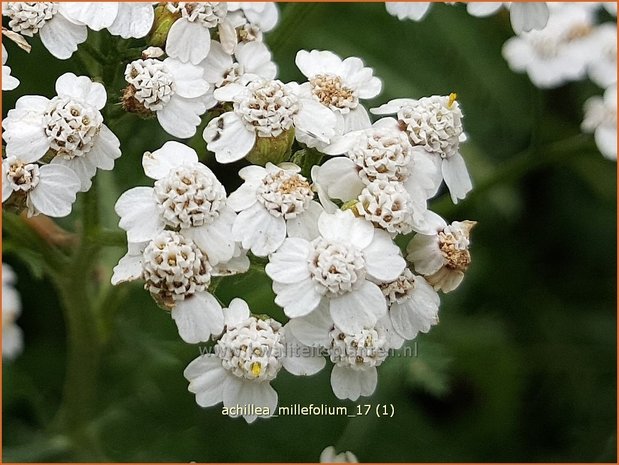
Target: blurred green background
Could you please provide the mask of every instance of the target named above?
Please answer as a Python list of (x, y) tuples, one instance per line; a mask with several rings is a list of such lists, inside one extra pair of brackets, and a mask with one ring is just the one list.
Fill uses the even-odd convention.
[[(199, 353), (197, 347), (182, 343), (169, 316), (158, 308), (139, 284), (123, 286), (121, 303), (108, 310), (115, 314), (110, 338), (104, 347), (95, 418), (86, 428), (99, 439), (100, 447), (92, 461), (316, 461), (326, 445), (353, 451), (361, 461), (616, 461), (616, 164), (603, 159), (589, 136), (578, 136), (584, 100), (603, 91), (586, 81), (547, 91), (536, 90), (526, 76), (512, 73), (501, 55), (501, 46), (512, 33), (506, 13), (483, 19), (467, 16), (464, 6), (435, 5), (424, 22), (401, 22), (387, 14), (383, 4), (280, 4), (283, 26), (267, 36), (283, 81), (303, 80), (293, 63), (297, 49), (329, 49), (342, 56), (360, 56), (384, 82), (384, 92), (371, 105), (396, 98), (458, 93), (469, 141), (462, 149), (477, 191), (456, 207), (443, 197), (430, 204), (449, 220), (472, 219), (479, 221), (473, 236), (473, 263), (460, 289), (442, 298), (439, 325), (417, 339), (418, 358), (391, 358), (379, 368), (379, 385), (372, 398), (342, 403), (331, 393), (328, 368), (308, 379), (282, 373), (274, 383), (281, 406), (293, 403), (343, 405), (393, 403), (394, 418), (284, 417), (251, 423), (222, 416), (219, 407), (200, 409), (189, 392), (181, 371)], [(25, 334), (25, 351), (15, 362), (3, 364), (3, 461), (70, 461), (81, 458), (64, 438), (48, 429), (61, 402), (66, 358), (65, 329), (58, 297), (48, 278), (39, 274), (36, 252), (23, 260), (6, 247), (4, 260), (17, 270), (24, 310), (18, 322)], [(169, 137), (154, 122), (128, 117), (110, 125), (122, 142), (123, 155), (113, 172), (99, 172), (97, 177), (103, 222), (109, 229), (117, 226), (113, 205), (121, 192), (136, 185), (151, 185), (141, 170), (141, 153), (159, 148)], [(55, 78), (76, 68), (75, 60), (55, 61), (36, 39), (29, 56), (4, 39), (13, 73), (21, 80), (20, 88), (4, 94), (3, 115), (22, 94), (53, 96)], [(256, 272), (223, 282), (216, 295), (227, 304), (235, 295), (244, 298), (254, 311), (279, 316), (267, 277)], [(125, 250), (114, 246), (102, 254), (92, 279), (108, 280), (113, 266)], [(231, 191), (240, 183), (235, 173), (241, 165), (218, 166), (207, 160)], [(89, 33), (92, 45), (114, 43), (107, 33)], [(73, 231), (81, 209), (77, 203), (75, 215), (59, 222)], [(190, 142), (206, 157), (204, 143), (198, 136)], [(118, 92), (123, 76), (116, 76), (108, 91)]]

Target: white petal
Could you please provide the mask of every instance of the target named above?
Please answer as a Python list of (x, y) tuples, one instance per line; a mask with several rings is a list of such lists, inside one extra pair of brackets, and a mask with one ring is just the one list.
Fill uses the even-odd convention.
[(209, 292), (201, 292), (176, 303), (175, 307), (171, 310), (171, 316), (175, 321), (178, 328), (179, 334), (184, 341), (191, 344), (208, 341), (211, 335), (218, 335), (223, 331), (224, 325), (224, 318), (222, 308), (216, 299)]
[(230, 374), (222, 365), (220, 360), (215, 354), (208, 354), (197, 358), (188, 365), (183, 374), (190, 383), (188, 387), (189, 391), (196, 394), (196, 403), (202, 407), (207, 407), (215, 405), (223, 401), (223, 392), (225, 381)]
[(77, 49), (78, 44), (83, 43), (87, 38), (87, 26), (74, 24), (69, 21), (60, 14), (56, 14), (53, 18), (44, 25), (39, 31), (39, 35), (43, 44), (54, 57), (61, 59), (69, 59)]
[(227, 112), (221, 116), (212, 120), (206, 127), (203, 133), (203, 137), (207, 143), (207, 149), (215, 154), (217, 162), (222, 163), (231, 163), (245, 157), (254, 146), (256, 139), (256, 135), (254, 131), (248, 130), (238, 116), (233, 112)]
[(318, 102), (312, 99), (300, 99), (301, 107), (295, 118), (295, 127), (305, 132), (322, 141), (327, 142), (335, 135), (336, 118), (332, 111)]
[(117, 285), (122, 283), (136, 280), (141, 278), (143, 270), (142, 265), (142, 255), (131, 254), (129, 251), (126, 255), (121, 258), (118, 264), (114, 267), (111, 282), (112, 285)]
[(374, 229), (372, 224), (360, 218), (356, 218), (350, 210), (345, 211), (338, 211), (333, 214), (323, 213), (318, 220), (318, 227), (320, 232), (323, 237), (330, 241), (353, 245), (360, 250), (366, 248), (372, 241), (374, 234)]
[(162, 128), (171, 135), (180, 138), (189, 138), (195, 135), (198, 126), (201, 122), (200, 116), (206, 112), (206, 105), (202, 102), (196, 99), (187, 99), (175, 94), (161, 111), (157, 111), (157, 118)]
[(118, 2), (91, 2), (87, 3), (73, 2), (62, 2), (59, 7), (61, 14), (74, 21), (82, 23), (96, 31), (109, 27), (114, 21), (118, 12)]
[(450, 191), (452, 202), (457, 203), (459, 199), (464, 199), (467, 193), (472, 190), (472, 184), (463, 158), (458, 152), (456, 154), (448, 158), (444, 159), (441, 165), (442, 174), (446, 184)]
[(602, 155), (611, 160), (617, 160), (617, 128), (610, 126), (600, 126), (594, 133), (596, 144)]
[(125, 39), (132, 38), (141, 38), (146, 36), (152, 28), (154, 19), (154, 11), (153, 6), (149, 3), (138, 3), (118, 2), (118, 12), (114, 22), (108, 28), (109, 32), (114, 35), (120, 36)]
[(370, 113), (378, 115), (385, 115), (394, 114), (398, 112), (403, 106), (412, 105), (416, 103), (417, 101), (413, 99), (405, 98), (400, 98), (398, 99), (394, 99), (385, 104), (384, 104), (379, 107), (370, 109)]
[(290, 318), (294, 318), (304, 316), (308, 314), (318, 307), (322, 297), (316, 290), (315, 284), (313, 280), (308, 278), (308, 279), (292, 284), (273, 283), (273, 289), (276, 294), (275, 303), (284, 309), (284, 313)]
[[(4, 132), (3, 137), (7, 143), (6, 148), (6, 153), (7, 157), (15, 157), (24, 162), (28, 163), (37, 161), (44, 156), (49, 149), (50, 145), (49, 140), (44, 131), (43, 115), (37, 112), (26, 112), (17, 109), (8, 111), (8, 116), (3, 121)], [(23, 98), (18, 99), (18, 104)]]
[(361, 390), (359, 375), (360, 371), (354, 370), (351, 368), (346, 368), (338, 366), (334, 366), (331, 375), (331, 384), (334, 394), (340, 399), (349, 399), (355, 401), (361, 396)]
[(63, 166), (51, 165), (40, 166), (39, 175), (40, 173), (39, 183), (34, 190), (29, 193), (29, 200), (37, 211), (45, 215), (52, 217), (64, 217), (70, 214), (77, 193), (80, 187), (80, 182), (74, 172)]
[(310, 245), (307, 240), (299, 238), (287, 238), (275, 254), (270, 257), (270, 262), (266, 265), (265, 270), (266, 274), (274, 281), (282, 283), (296, 283), (308, 279), (310, 275), (308, 264), (308, 260), (310, 249)]
[(257, 194), (258, 184), (251, 182), (245, 182), (234, 192), (229, 195), (226, 203), (237, 212), (247, 209), (257, 202)]
[(183, 234), (194, 240), (198, 247), (206, 253), (211, 264), (215, 265), (222, 262), (226, 262), (233, 257), (235, 249), (235, 243), (232, 237), (232, 226), (237, 215), (228, 207), (224, 207), (220, 212), (219, 216), (213, 223), (198, 227), (194, 227), (182, 230)]
[(444, 262), (443, 256), (438, 244), (438, 237), (435, 235), (427, 235), (417, 234), (410, 242), (407, 247), (407, 260), (413, 262), (416, 272), (426, 275), (430, 275), (440, 270)]
[(91, 179), (95, 174), (97, 169), (93, 162), (95, 161), (88, 156), (80, 157), (76, 157), (69, 159), (60, 156), (56, 156), (51, 162), (50, 165), (62, 165), (72, 170), (78, 177), (81, 183), (80, 191), (85, 192), (89, 190), (92, 184)]
[(528, 32), (534, 29), (543, 29), (547, 24), (549, 16), (549, 11), (546, 2), (538, 2), (524, 3), (512, 2), (510, 5), (510, 18), (513, 30), (518, 34), (522, 32)]
[(159, 149), (153, 152), (147, 152), (143, 155), (142, 164), (145, 174), (152, 179), (157, 180), (161, 179), (167, 175), (173, 170), (183, 165), (191, 165), (199, 162), (196, 151), (184, 144), (174, 141), (168, 141)]
[(255, 41), (253, 42), (239, 44), (235, 51), (235, 55), (238, 61), (243, 67), (246, 73), (255, 74), (265, 79), (275, 79), (277, 72), (277, 67), (271, 60), (271, 54), (264, 42)]
[(333, 323), (329, 311), (329, 300), (323, 299), (317, 309), (305, 316), (291, 319), (286, 326), (293, 335), (296, 338), (305, 345), (311, 347), (329, 347), (331, 343), (329, 334), (333, 327)]
[(318, 219), (324, 211), (323, 207), (318, 203), (314, 201), (311, 201), (307, 209), (301, 214), (293, 218), (286, 221), (286, 227), (288, 236), (302, 238), (310, 241), (319, 236), (318, 227)]
[(387, 313), (387, 308), (385, 298), (380, 288), (376, 284), (366, 281), (361, 286), (346, 294), (331, 298), (330, 305), (330, 313), (335, 325), (339, 327), (342, 331), (353, 334), (360, 332), (364, 328), (373, 327), (377, 321)]
[[(277, 407), (278, 399), (276, 391), (272, 388), (268, 382), (254, 382), (246, 380), (234, 379), (236, 377), (228, 377), (224, 386), (224, 390), (223, 403), (225, 407), (247, 406), (251, 408), (260, 408), (269, 412), (269, 416), (274, 414)], [(256, 420), (256, 415), (244, 415), (245, 420), (250, 423)], [(230, 415), (234, 417), (240, 415)]]
[(327, 160), (323, 165), (316, 168), (312, 173), (314, 182), (320, 185), (326, 192), (329, 197), (341, 200), (345, 202), (357, 198), (365, 186), (358, 174), (356, 167), (353, 161), (346, 157), (338, 157)]
[(255, 203), (252, 207), (239, 213), (234, 223), (232, 230), (232, 236), (235, 240), (240, 241), (244, 249), (250, 249), (254, 255), (262, 257), (274, 252), (282, 245), (286, 236), (286, 223), (284, 219), (280, 217), (275, 217), (266, 210), (263, 205), (259, 203)]
[(415, 287), (409, 299), (403, 302), (392, 304), (389, 311), (390, 318), (394, 328), (399, 335), (408, 340), (414, 339), (419, 332), (427, 333), (433, 325), (438, 324), (438, 312), (440, 303), (440, 299), (437, 293), (425, 279), (419, 276), (415, 276)]
[(284, 328), (286, 336), (286, 352), (282, 360), (282, 364), (287, 371), (298, 376), (305, 376), (312, 375), (320, 371), (326, 364), (325, 358), (319, 354), (318, 348), (307, 347), (300, 343), (288, 329), (289, 323)]
[(189, 62), (196, 65), (206, 58), (209, 52), (211, 41), (209, 29), (198, 22), (190, 22), (183, 18), (176, 21), (172, 26), (169, 31), (166, 42), (166, 52), (170, 57), (177, 58), (183, 62)]
[(299, 50), (296, 55), (295, 62), (300, 71), (307, 77), (310, 78), (319, 74), (332, 74), (334, 71), (339, 69), (342, 61), (337, 55), (329, 51), (323, 51), (313, 50), (310, 52), (303, 50)]
[(204, 71), (202, 67), (194, 65), (190, 63), (185, 63), (173, 58), (167, 58), (163, 61), (174, 80), (176, 94), (184, 98), (190, 99), (199, 97), (205, 94), (209, 89), (209, 84), (203, 77)]
[(107, 170), (112, 170), (114, 166), (114, 161), (121, 156), (120, 146), (120, 142), (116, 136), (106, 125), (102, 125), (98, 137), (97, 137), (91, 150), (87, 155), (98, 169)]
[(366, 129), (371, 127), (372, 125), (369, 115), (366, 109), (361, 104), (354, 109), (343, 115), (343, 133), (345, 134), (350, 132), (355, 131)]
[(142, 242), (152, 240), (158, 233), (164, 229), (165, 225), (159, 214), (158, 206), (154, 197), (153, 188), (147, 187), (137, 187), (129, 190), (122, 194), (116, 203), (115, 208), (116, 213), (120, 216), (119, 226), (126, 231), (129, 242)]
[(359, 371), (358, 377), (358, 381), (360, 385), (360, 392), (361, 396), (371, 396), (374, 392), (376, 388), (377, 384), (377, 369), (374, 367), (372, 367), (367, 369)]
[(503, 6), (503, 2), (467, 2), (467, 11), (470, 15), (478, 17), (483, 17), (491, 15), (495, 13)]
[(405, 261), (400, 254), (400, 250), (387, 232), (380, 230), (376, 230), (371, 244), (363, 250), (367, 272), (374, 278), (380, 281), (391, 281), (396, 279), (404, 269), (406, 265)]
[(249, 307), (246, 302), (242, 299), (238, 298), (234, 298), (230, 303), (228, 307), (223, 311), (224, 315), (224, 322), (226, 326), (231, 327), (235, 326), (247, 320), (250, 316), (250, 311)]
[(91, 79), (85, 76), (77, 76), (72, 73), (65, 73), (57, 79), (55, 86), (56, 91), (59, 96), (71, 97), (88, 106), (94, 107), (100, 110), (106, 105), (107, 95), (104, 86), (100, 83), (93, 82)]
[(225, 52), (219, 42), (212, 40), (210, 50), (207, 57), (200, 65), (204, 71), (204, 78), (210, 83), (219, 85), (223, 82), (225, 73), (231, 68), (234, 62), (232, 56)]

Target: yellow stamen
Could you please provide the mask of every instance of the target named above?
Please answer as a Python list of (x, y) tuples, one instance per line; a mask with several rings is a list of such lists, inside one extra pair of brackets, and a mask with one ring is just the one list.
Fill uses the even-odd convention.
[(453, 92), (449, 94), (449, 100), (447, 105), (450, 110), (457, 98), (457, 93)]
[(258, 362), (253, 362), (251, 365), (251, 371), (253, 375), (257, 377), (260, 374), (261, 370), (261, 364)]

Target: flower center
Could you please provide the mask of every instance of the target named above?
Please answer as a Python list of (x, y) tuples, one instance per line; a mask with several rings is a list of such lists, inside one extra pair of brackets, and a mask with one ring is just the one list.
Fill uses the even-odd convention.
[(198, 292), (206, 290), (210, 282), (210, 276), (211, 267), (205, 255), (192, 241), (173, 231), (164, 231), (148, 244), (143, 253), (143, 277), (145, 281), (145, 287), (158, 302), (170, 309), (174, 307), (175, 303)]
[(402, 274), (394, 281), (380, 284), (379, 286), (387, 300), (389, 305), (403, 302), (409, 299), (416, 287), (414, 274), (407, 268), (405, 268)]
[(332, 243), (323, 238), (317, 238), (312, 243), (312, 251), (308, 260), (310, 272), (313, 280), (323, 286), (326, 292), (336, 295), (341, 295), (352, 291), (354, 288), (362, 283), (366, 273), (365, 266), (365, 260), (361, 252), (353, 247), (339, 243)]
[(172, 171), (165, 177), (155, 182), (154, 191), (158, 204), (160, 213), (167, 225), (175, 229), (195, 227), (210, 224), (219, 216), (219, 212), (225, 203), (226, 196), (225, 189), (211, 172), (201, 169), (201, 165), (197, 164), (193, 166), (182, 166)]
[(125, 79), (135, 89), (131, 96), (134, 98), (147, 109), (151, 111), (161, 111), (175, 93), (175, 84), (171, 75), (167, 70), (163, 62), (155, 59), (148, 59), (144, 60), (140, 59), (128, 64), (125, 71)]
[(201, 24), (207, 28), (213, 28), (223, 21), (227, 13), (227, 4), (224, 2), (171, 2), (167, 4), (167, 9), (173, 13), (179, 13), (181, 17), (186, 19), (190, 22), (196, 22)]
[(466, 222), (461, 222), (462, 227), (451, 224), (438, 234), (439, 242), (439, 247), (444, 258), (446, 268), (452, 270), (465, 272), (470, 264), (471, 260), (469, 249), (470, 242), (469, 237), (469, 233), (470, 229), (474, 223), (470, 224)]
[(342, 332), (339, 328), (334, 327), (329, 334), (331, 340), (330, 357), (331, 361), (338, 366), (356, 369), (361, 369), (378, 366), (385, 360), (388, 354), (387, 340), (385, 332), (382, 328), (368, 329), (362, 329), (358, 334), (350, 334)]
[(38, 184), (40, 179), (39, 174), (39, 167), (35, 164), (26, 164), (18, 160), (10, 161), (9, 162), (7, 173), (8, 182), (13, 191), (20, 191), (26, 193), (34, 189)]
[(367, 183), (377, 180), (395, 181), (402, 182), (408, 178), (412, 159), (412, 148), (405, 133), (398, 131), (376, 129), (364, 140), (346, 154), (358, 167), (360, 177)]
[(52, 99), (47, 110), (44, 115), (45, 133), (51, 139), (50, 148), (59, 155), (69, 159), (85, 155), (92, 149), (96, 137), (99, 133), (103, 120), (101, 113), (96, 108), (83, 105), (69, 98), (56, 96)]
[(287, 220), (293, 218), (302, 213), (307, 209), (313, 197), (309, 182), (301, 175), (294, 173), (290, 173), (283, 170), (280, 170), (274, 173), (270, 173), (266, 175), (258, 189), (257, 197), (259, 202), (265, 207), (270, 214), (276, 217), (282, 217)]
[(412, 232), (414, 220), (413, 216), (416, 212), (413, 208), (413, 204), (407, 191), (401, 183), (378, 180), (372, 182), (365, 187), (359, 196), (356, 207), (360, 215), (364, 216), (366, 220), (372, 222), (375, 226), (395, 234), (407, 234)]
[(416, 146), (421, 146), (430, 153), (434, 153), (444, 158), (452, 157), (458, 151), (460, 137), (464, 131), (461, 122), (462, 114), (458, 102), (447, 96), (433, 96), (419, 99), (416, 104), (403, 107), (398, 113), (398, 118), (401, 128), (406, 131), (412, 144)]
[(9, 17), (9, 27), (15, 32), (30, 37), (37, 33), (58, 11), (58, 4), (55, 2), (8, 2), (3, 5), (3, 13)]
[(234, 103), (234, 109), (241, 117), (246, 126), (255, 131), (259, 137), (276, 137), (293, 127), (294, 122), (293, 118), (299, 111), (298, 98), (289, 92), (281, 81), (273, 80), (271, 81), (254, 81), (247, 85), (252, 95)]
[(251, 316), (243, 322), (233, 327), (228, 327), (217, 343), (215, 351), (222, 361), (222, 366), (237, 377), (257, 381), (269, 381), (274, 379), (282, 366), (281, 359), (285, 353), (284, 338), (281, 328), (281, 324), (272, 319), (261, 320)]
[(316, 99), (333, 110), (337, 109), (343, 113), (347, 113), (352, 109), (356, 108), (358, 104), (358, 97), (355, 91), (344, 85), (340, 76), (325, 74), (313, 76), (309, 81), (312, 87), (312, 93)]

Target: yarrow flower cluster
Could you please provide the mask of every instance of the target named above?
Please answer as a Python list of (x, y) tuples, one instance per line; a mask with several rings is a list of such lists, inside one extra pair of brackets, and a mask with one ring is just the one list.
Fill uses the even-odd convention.
[[(12, 34), (32, 37), (37, 34), (52, 55), (65, 60), (77, 51), (91, 75), (111, 86), (109, 95), (102, 83), (68, 72), (57, 79), (55, 97), (21, 96), (3, 121), (5, 148), (2, 166), (3, 203), (14, 211), (58, 217), (69, 215), (78, 193), (88, 191), (98, 170), (112, 170), (121, 153), (119, 140), (106, 125), (128, 118), (156, 119), (163, 133), (186, 141), (170, 140), (142, 154), (142, 167), (148, 184), (129, 188), (114, 203), (120, 227), (126, 234), (127, 252), (113, 269), (111, 284), (140, 282), (158, 306), (174, 321), (180, 338), (188, 344), (209, 343), (213, 351), (190, 362), (184, 373), (199, 406), (207, 407), (222, 403), (224, 410), (249, 422), (275, 414), (279, 396), (270, 384), (286, 371), (299, 376), (313, 375), (330, 363), (332, 391), (337, 398), (355, 400), (376, 392), (379, 368), (392, 352), (438, 323), (439, 293), (457, 289), (471, 263), (470, 242), (471, 221), (446, 222), (429, 208), (445, 182), (454, 203), (463, 200), (472, 188), (461, 145), (465, 141), (464, 114), (455, 93), (395, 99), (368, 111), (367, 102), (380, 96), (384, 84), (367, 62), (357, 57), (342, 57), (325, 50), (299, 50), (294, 60), (305, 82), (288, 82), (278, 78), (278, 69), (263, 36), (277, 24), (278, 10), (274, 3), (179, 2), (151, 3), (9, 3), (4, 11)], [(272, 282), (274, 305), (265, 308), (238, 297), (223, 303), (216, 292), (221, 281), (251, 269), (262, 271)], [(113, 45), (132, 37), (132, 47), (119, 48), (120, 62), (108, 65), (109, 56), (86, 43), (89, 28)], [(223, 163), (238, 171), (240, 186), (233, 190), (223, 184)], [(4, 88), (12, 89), (19, 84), (5, 65), (8, 58), (3, 48)], [(326, 448), (320, 459), (353, 461), (353, 454), (338, 455)], [(5, 327), (10, 329), (20, 305), (9, 301)], [(282, 308), (285, 321), (272, 317), (275, 305)], [(7, 270), (6, 295), (11, 298), (12, 275)], [(600, 128), (610, 118), (592, 117)]]

